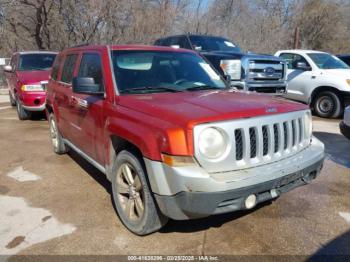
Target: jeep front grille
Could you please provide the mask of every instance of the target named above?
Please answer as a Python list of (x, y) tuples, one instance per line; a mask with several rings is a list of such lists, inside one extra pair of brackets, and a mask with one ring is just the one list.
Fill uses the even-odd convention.
[(228, 136), (230, 141), (230, 149), (225, 158), (218, 161), (212, 161), (201, 156), (195, 145), (195, 155), (200, 165), (209, 172), (222, 172), (248, 168), (261, 165), (266, 164), (286, 158), (301, 151), (310, 144), (310, 137), (305, 132), (305, 115), (310, 111), (299, 111), (290, 113), (274, 115), (215, 123), (209, 123), (201, 125), (195, 127), (194, 132), (195, 137), (199, 135), (200, 131), (208, 127), (213, 127), (223, 129)]
[[(243, 160), (245, 150), (250, 152), (246, 152), (246, 155), (249, 155), (251, 159), (259, 157), (262, 158), (266, 156), (281, 153), (286, 150), (290, 150), (294, 147), (298, 146), (303, 140), (303, 133), (301, 132), (302, 128), (300, 125), (303, 121), (301, 117), (280, 123), (275, 123), (268, 125), (258, 126), (249, 128), (249, 135), (244, 135), (245, 129), (239, 129), (235, 130), (235, 134), (236, 156), (236, 160), (239, 161)], [(249, 137), (249, 140), (245, 140), (241, 137)], [(255, 134), (260, 134), (260, 138)], [(256, 153), (260, 151), (260, 154)]]

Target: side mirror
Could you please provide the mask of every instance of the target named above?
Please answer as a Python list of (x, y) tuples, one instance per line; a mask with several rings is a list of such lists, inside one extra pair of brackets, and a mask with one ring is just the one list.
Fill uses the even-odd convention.
[(305, 71), (309, 71), (311, 68), (304, 62), (297, 62), (296, 66), (296, 70), (297, 69)]
[(72, 89), (74, 93), (86, 94), (93, 95), (104, 95), (104, 91), (103, 93), (100, 89), (100, 85), (99, 84), (95, 84), (95, 82), (94, 78), (86, 77), (74, 77), (72, 83)]
[(9, 72), (9, 73), (13, 72), (13, 69), (11, 65), (5, 65), (3, 68), (5, 72)]
[(194, 50), (197, 51), (201, 51), (202, 50), (202, 46), (194, 46)]
[(231, 76), (229, 75), (224, 75), (223, 77), (226, 82), (230, 84), (231, 82)]

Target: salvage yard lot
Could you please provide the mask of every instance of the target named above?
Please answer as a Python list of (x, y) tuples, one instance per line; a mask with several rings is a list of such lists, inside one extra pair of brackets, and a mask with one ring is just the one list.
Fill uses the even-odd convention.
[(10, 108), (8, 102), (2, 102), (0, 109), (0, 254), (52, 254), (68, 255), (75, 254), (121, 254), (126, 255), (149, 254), (234, 255), (253, 255), (260, 254), (273, 255), (298, 254), (303, 255), (326, 254), (350, 254), (350, 142), (340, 135), (338, 129), (339, 120), (326, 120), (314, 117), (314, 134), (326, 144), (327, 159), (321, 176), (310, 184), (283, 195), (274, 202), (259, 206), (250, 212), (239, 212), (190, 221), (172, 221), (159, 232), (145, 237), (138, 237), (129, 232), (119, 221), (111, 201), (111, 187), (104, 175), (94, 168), (75, 153), (59, 156), (53, 153), (49, 136), (48, 123), (44, 120), (18, 121), (15, 109)]

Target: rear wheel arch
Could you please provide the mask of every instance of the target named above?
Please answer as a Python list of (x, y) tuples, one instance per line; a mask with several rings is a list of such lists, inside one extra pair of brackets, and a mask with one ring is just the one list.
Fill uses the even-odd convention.
[(330, 91), (338, 95), (338, 97), (342, 100), (340, 95), (340, 91), (336, 88), (331, 86), (322, 86), (318, 87), (313, 90), (309, 100), (309, 103), (312, 107), (315, 101), (315, 97), (316, 98), (318, 97), (316, 96), (322, 92), (326, 91)]
[(48, 113), (49, 114), (54, 113), (52, 106), (48, 104), (45, 105), (45, 106)]
[(322, 86), (315, 89), (312, 93), (309, 104), (311, 108), (315, 114), (321, 117), (332, 118), (337, 118), (343, 113), (344, 105), (344, 100), (342, 96), (340, 91), (336, 88), (329, 86)]

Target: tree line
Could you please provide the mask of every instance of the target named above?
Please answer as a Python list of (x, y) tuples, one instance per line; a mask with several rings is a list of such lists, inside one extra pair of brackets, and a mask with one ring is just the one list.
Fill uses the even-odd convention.
[(8, 57), (13, 51), (28, 50), (61, 50), (67, 47), (83, 43), (92, 43), (125, 44), (132, 43), (151, 44), (159, 37), (187, 32), (225, 36), (231, 39), (245, 50), (263, 53), (273, 53), (279, 49), (288, 49), (293, 48), (294, 31), (297, 27), (300, 34), (300, 41), (299, 46), (302, 48), (328, 51), (334, 53), (343, 53), (350, 52), (350, 4), (348, 0), (0, 0), (0, 57)]

